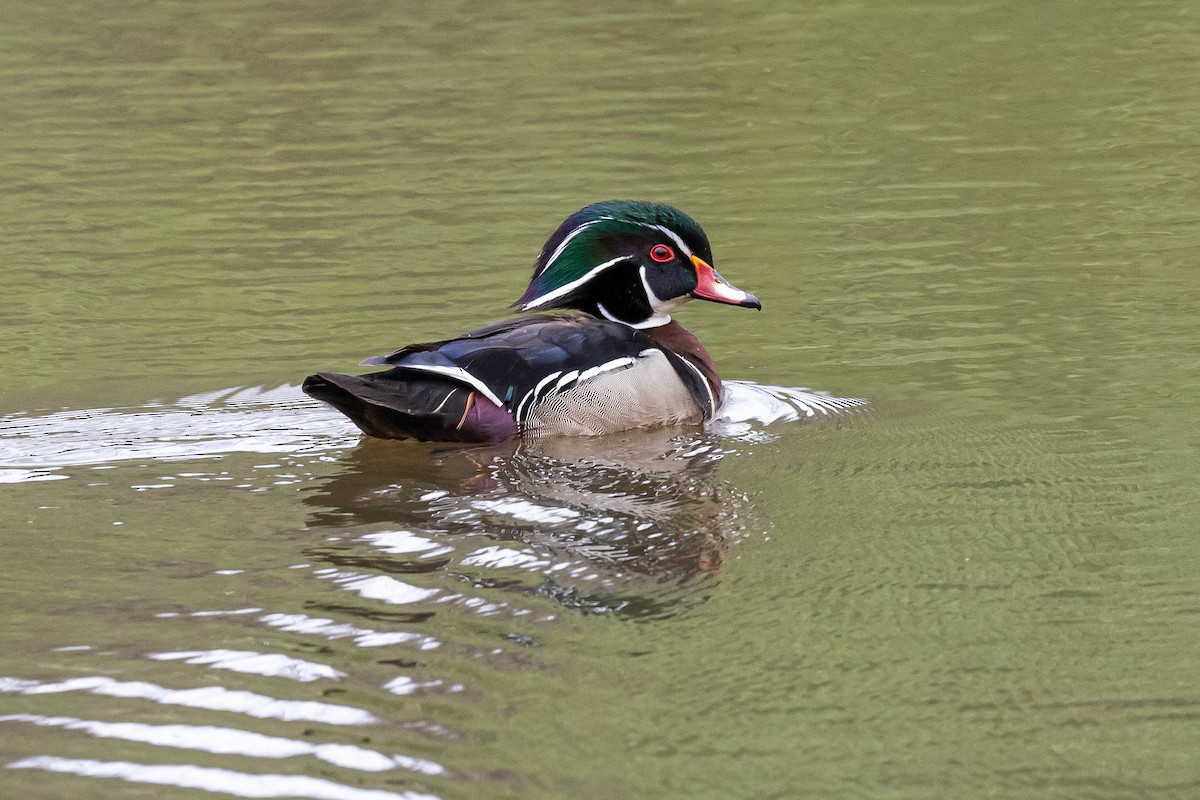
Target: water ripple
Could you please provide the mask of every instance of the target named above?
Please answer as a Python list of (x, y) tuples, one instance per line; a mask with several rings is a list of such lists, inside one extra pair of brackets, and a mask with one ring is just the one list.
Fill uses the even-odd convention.
[(315, 800), (440, 800), (436, 795), (408, 791), (398, 792), (355, 788), (323, 779), (296, 775), (244, 773), (225, 769), (179, 764), (141, 764), (121, 761), (107, 762), (89, 759), (74, 759), (43, 755), (18, 760), (8, 764), (7, 769), (35, 769), (91, 777), (116, 778), (130, 782), (198, 789), (248, 798), (272, 798), (297, 797)]
[(313, 744), (308, 742), (256, 733), (235, 728), (204, 725), (176, 724), (149, 724), (133, 722), (109, 722), (61, 716), (52, 717), (38, 714), (19, 713), (0, 716), (0, 722), (21, 722), (43, 727), (52, 727), (85, 732), (97, 738), (110, 738), (165, 747), (198, 750), (214, 754), (229, 754), (260, 758), (278, 759), (309, 755), (336, 766), (368, 772), (387, 771), (398, 767), (428, 775), (446, 775), (445, 767), (428, 760), (399, 755), (389, 756), (379, 752), (351, 745), (328, 743)]
[(160, 661), (179, 660), (189, 664), (206, 665), (235, 672), (285, 678), (301, 682), (310, 682), (323, 679), (339, 679), (345, 677), (345, 673), (327, 665), (306, 661), (275, 653), (264, 654), (251, 651), (216, 649), (205, 651), (187, 651), (150, 653), (147, 657)]
[[(129, 460), (166, 462), (215, 458), (234, 453), (313, 455), (351, 448), (361, 440), (358, 431), (343, 417), (325, 405), (303, 396), (295, 385), (272, 387), (234, 387), (185, 397), (171, 404), (153, 404), (138, 408), (67, 409), (42, 415), (20, 412), (0, 417), (0, 484), (67, 478), (64, 468), (105, 465)], [(750, 437), (756, 426), (826, 417), (862, 407), (866, 402), (856, 398), (838, 398), (812, 390), (727, 381), (725, 404), (709, 426), (716, 434), (733, 437)], [(135, 485), (138, 490), (173, 489), (175, 476), (167, 476), (163, 481)], [(299, 474), (279, 473), (275, 485), (301, 482)], [(205, 480), (231, 480), (230, 476), (195, 473), (185, 476)]]
[(279, 699), (248, 691), (227, 689), (217, 686), (177, 690), (142, 681), (119, 681), (109, 677), (89, 676), (73, 678), (55, 683), (9, 677), (0, 677), (0, 693), (14, 693), (26, 695), (38, 695), (68, 692), (83, 692), (105, 696), (150, 700), (161, 704), (216, 711), (239, 713), (255, 718), (288, 721), (308, 721), (340, 726), (376, 724), (379, 719), (363, 709), (317, 701), (299, 701)]
[(441, 645), (435, 637), (409, 632), (384, 632), (361, 628), (345, 623), (339, 623), (327, 618), (314, 618), (304, 614), (296, 613), (290, 614), (274, 613), (260, 617), (260, 621), (280, 630), (305, 634), (318, 635), (330, 640), (351, 637), (358, 647), (379, 647), (399, 644), (418, 643), (421, 650), (435, 649)]

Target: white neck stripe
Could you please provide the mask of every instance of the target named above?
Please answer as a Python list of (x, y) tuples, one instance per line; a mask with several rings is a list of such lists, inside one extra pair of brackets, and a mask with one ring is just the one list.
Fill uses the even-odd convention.
[(601, 303), (597, 302), (597, 309), (604, 318), (610, 321), (622, 324), (635, 329), (644, 329), (656, 327), (670, 323), (672, 319), (670, 315), (666, 313), (662, 313), (657, 310), (652, 316), (642, 321), (633, 323), (620, 319), (607, 310)]
[(664, 304), (663, 300), (659, 298), (648, 283), (646, 267), (644, 265), (639, 268), (639, 276), (646, 296), (647, 302), (653, 310), (657, 311), (660, 306)]
[(610, 321), (617, 322), (623, 324), (628, 324), (613, 315), (604, 307), (602, 303), (597, 302), (597, 309), (604, 318)]

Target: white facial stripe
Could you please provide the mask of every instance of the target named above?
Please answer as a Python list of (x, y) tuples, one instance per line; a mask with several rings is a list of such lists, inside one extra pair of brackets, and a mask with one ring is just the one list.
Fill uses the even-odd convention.
[(610, 321), (617, 322), (623, 322), (613, 315), (604, 307), (602, 303), (597, 302), (597, 309), (604, 318)]
[(642, 284), (649, 304), (653, 312), (652, 316), (645, 321), (630, 325), (635, 328), (640, 329), (660, 326), (671, 322), (670, 313), (691, 298), (687, 295), (665, 300), (659, 298), (650, 286), (647, 279), (646, 267), (642, 266), (639, 271)]
[(660, 225), (640, 222), (632, 222), (635, 224), (658, 231), (664, 234), (674, 241), (681, 251), (690, 259), (693, 255), (692, 251), (676, 233), (665, 227)]
[[(521, 310), (528, 311), (533, 310), (576, 289), (592, 279), (600, 272), (618, 263), (634, 260), (632, 256), (621, 256), (594, 267), (581, 277), (534, 299), (524, 304)], [(588, 228), (604, 221), (614, 221), (614, 217), (604, 216), (595, 220), (584, 223), (574, 229), (566, 236), (547, 261), (543, 273), (547, 271), (562, 254), (572, 239)], [(647, 293), (647, 298), (655, 309), (656, 315), (646, 322), (632, 326), (637, 328), (652, 327), (670, 322), (670, 316), (657, 313), (664, 302), (655, 295), (646, 284), (644, 270), (641, 278)], [(661, 225), (633, 221), (633, 224), (659, 231), (671, 239), (689, 260), (693, 257), (693, 252), (676, 233)], [(602, 309), (601, 313), (613, 321), (620, 321)], [(675, 302), (672, 308), (680, 304)]]
[(629, 256), (621, 256), (594, 267), (581, 277), (532, 300), (522, 306), (522, 310), (528, 311), (543, 305), (548, 302), (564, 295), (577, 288), (593, 278), (600, 272), (616, 264), (629, 260)]
[(676, 233), (663, 226), (657, 225), (649, 225), (645, 226), (659, 230), (671, 238), (678, 246), (683, 253), (690, 259), (693, 254), (691, 250)]
[(649, 305), (656, 311), (664, 303), (656, 294), (648, 283), (646, 267), (642, 266), (639, 270), (640, 279)]
[(546, 270), (557, 260), (573, 238), (588, 228), (596, 224), (602, 220), (596, 220), (582, 224), (571, 231), (563, 240), (555, 250), (546, 263)]
[(650, 303), (650, 308), (653, 308), (655, 313), (658, 313), (663, 307), (667, 305), (667, 301), (654, 293), (654, 289), (650, 288), (650, 283), (646, 278), (646, 267), (642, 266), (637, 272), (642, 278), (642, 290), (646, 292), (646, 302)]
[(474, 388), (497, 406), (502, 408), (503, 404), (495, 394), (477, 378), (461, 367), (453, 367), (433, 365), (412, 365), (404, 364), (402, 369), (428, 372), (442, 375), (456, 379)]

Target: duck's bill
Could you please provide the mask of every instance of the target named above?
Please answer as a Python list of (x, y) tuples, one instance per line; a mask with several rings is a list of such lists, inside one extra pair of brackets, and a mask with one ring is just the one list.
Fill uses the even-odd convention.
[(702, 259), (693, 255), (692, 260), (695, 266), (698, 278), (698, 285), (691, 293), (692, 297), (710, 301), (752, 308), (761, 310), (762, 306), (758, 298), (753, 295), (736, 288), (722, 277), (714, 268)]

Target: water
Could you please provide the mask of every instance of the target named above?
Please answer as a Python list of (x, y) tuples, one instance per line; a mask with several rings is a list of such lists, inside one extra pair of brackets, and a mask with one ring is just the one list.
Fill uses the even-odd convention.
[[(0, 38), (0, 264), (0, 482), (0, 794), (7, 797), (603, 798), (607, 797), (1188, 798), (1198, 792), (1197, 438), (1200, 85), (1198, 15), (1189, 3), (896, 5), (684, 3), (571, 10), (540, 4), (408, 8), (165, 3), (15, 5)], [(359, 440), (351, 426), (294, 390), (303, 375), (505, 317), (545, 237), (573, 209), (608, 196), (673, 201), (706, 226), (722, 274), (763, 300), (763, 313), (693, 302), (677, 316), (707, 344), (740, 403), (714, 427), (470, 449)], [(786, 419), (811, 395), (769, 396), (755, 387), (806, 387), (871, 400), (868, 409)]]

